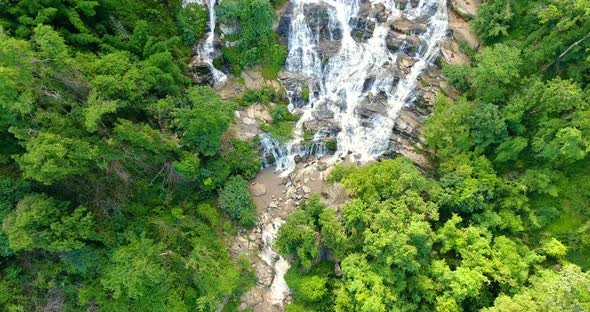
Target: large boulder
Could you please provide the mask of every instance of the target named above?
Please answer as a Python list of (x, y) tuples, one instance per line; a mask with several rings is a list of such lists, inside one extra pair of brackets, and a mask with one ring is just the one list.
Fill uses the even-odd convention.
[(375, 22), (372, 18), (374, 11), (371, 3), (367, 1), (361, 2), (358, 14), (352, 20), (352, 28), (351, 30), (353, 39), (358, 42), (362, 42), (372, 37), (373, 33), (375, 29)]
[(386, 43), (387, 47), (390, 51), (395, 52), (402, 46), (406, 47), (405, 51), (402, 51), (406, 54), (411, 55), (416, 52), (421, 45), (421, 39), (416, 35), (410, 35), (391, 29), (388, 32), (386, 39)]
[(311, 28), (319, 30), (319, 40), (342, 40), (342, 31), (338, 23), (332, 23), (330, 19), (330, 15), (329, 11), (334, 9), (327, 4), (323, 2), (317, 3), (311, 3), (305, 4), (304, 9), (304, 13), (307, 23)]
[(397, 65), (401, 71), (405, 74), (409, 73), (416, 62), (416, 59), (413, 58), (408, 56), (402, 56), (397, 58)]
[(388, 102), (388, 98), (387, 94), (383, 92), (379, 92), (377, 95), (373, 95), (369, 94), (369, 96), (363, 99), (356, 108), (355, 111), (361, 119), (363, 125), (371, 126), (371, 121), (378, 115), (381, 116), (387, 116), (389, 108)]
[(453, 10), (454, 11), (460, 15), (465, 18), (474, 18), (477, 14), (478, 8), (480, 4), (480, 0), (451, 0), (450, 3)]
[(253, 196), (258, 197), (265, 195), (267, 192), (267, 190), (264, 184), (259, 183), (255, 183), (250, 186), (250, 190)]
[(392, 25), (393, 30), (401, 32), (405, 34), (422, 34), (428, 31), (427, 26), (423, 23), (402, 17), (394, 21)]

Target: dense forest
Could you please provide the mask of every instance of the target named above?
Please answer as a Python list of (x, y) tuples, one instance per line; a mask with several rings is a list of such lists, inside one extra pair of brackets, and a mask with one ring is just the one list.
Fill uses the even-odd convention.
[[(251, 226), (256, 218), (246, 183), (260, 168), (260, 160), (251, 143), (222, 139), (239, 104), (222, 100), (210, 87), (193, 85), (188, 66), (192, 47), (200, 40), (207, 28), (207, 11), (195, 4), (181, 7), (181, 1), (131, 0), (66, 1), (56, 0), (0, 1), (0, 127), (0, 311), (214, 311), (227, 297), (239, 295), (256, 282), (247, 259), (230, 260), (224, 241), (239, 226)], [(254, 49), (252, 40), (244, 42), (227, 55), (237, 55), (242, 61), (228, 64), (238, 69), (259, 64), (275, 69), (277, 60), (266, 56), (277, 45), (271, 27), (275, 15), (269, 1), (228, 1), (224, 2), (229, 19), (239, 12), (243, 29), (255, 32), (238, 35), (267, 39), (266, 45)]]
[[(257, 215), (247, 184), (263, 165), (256, 141), (242, 142), (224, 136), (238, 107), (269, 100), (274, 94), (252, 93), (237, 101), (224, 100), (210, 87), (193, 83), (188, 65), (194, 48), (207, 31), (207, 12), (197, 4), (182, 5), (181, 0), (0, 0), (0, 311), (217, 311), (229, 300), (236, 300), (257, 282), (248, 258), (230, 258), (226, 243), (238, 230), (255, 226)], [(425, 150), (432, 167), (420, 169), (402, 156), (362, 166), (337, 166), (328, 177), (329, 184), (345, 190), (351, 199), (336, 211), (316, 195), (299, 208), (280, 229), (276, 248), (294, 263), (285, 278), (295, 297), (285, 311), (590, 311), (590, 83), (590, 0), (484, 0), (470, 24), (484, 43), (479, 51), (463, 47), (472, 64), (440, 66), (458, 95), (440, 93), (435, 110), (425, 125)], [(234, 75), (253, 67), (259, 68), (266, 79), (276, 78), (287, 54), (272, 28), (281, 0), (224, 0), (217, 7), (219, 21), (237, 26), (236, 45), (224, 48), (215, 65)], [(280, 106), (272, 113), (277, 121), (297, 119)], [(287, 137), (292, 128), (276, 126), (268, 131)]]

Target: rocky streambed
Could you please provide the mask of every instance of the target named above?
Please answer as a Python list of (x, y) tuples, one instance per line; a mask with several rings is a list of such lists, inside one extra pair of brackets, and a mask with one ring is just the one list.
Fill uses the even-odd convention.
[(312, 159), (299, 163), (289, 175), (282, 177), (271, 167), (262, 170), (251, 183), (250, 187), (259, 217), (258, 223), (251, 231), (243, 233), (233, 238), (230, 249), (231, 254), (235, 257), (245, 254), (251, 259), (256, 272), (257, 284), (241, 298), (240, 310), (251, 308), (255, 311), (283, 311), (284, 305), (291, 301), (291, 293), (283, 277), (289, 268), (289, 259), (282, 258), (272, 247), (279, 228), (293, 211), (313, 194), (321, 194), (326, 201), (342, 200), (344, 193), (340, 192), (335, 188), (327, 187), (325, 183), (325, 178), (335, 163), (334, 159), (329, 156), (323, 159)]

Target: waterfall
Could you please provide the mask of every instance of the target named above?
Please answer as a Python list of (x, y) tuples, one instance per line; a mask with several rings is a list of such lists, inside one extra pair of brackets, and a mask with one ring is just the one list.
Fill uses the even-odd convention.
[(200, 43), (198, 47), (198, 55), (202, 63), (207, 65), (210, 70), (214, 84), (221, 84), (225, 83), (227, 79), (227, 75), (214, 67), (213, 62), (215, 51), (214, 43), (215, 39), (215, 31), (217, 18), (215, 10), (215, 7), (217, 0), (185, 0), (184, 5), (191, 3), (197, 3), (200, 5), (208, 8), (209, 21), (208, 26), (209, 31), (205, 40)]
[[(438, 56), (438, 45), (446, 36), (448, 25), (446, 0), (407, 1), (404, 8), (399, 4), (403, 1), (383, 0), (290, 0), (293, 9), (288, 38), (288, 54), (284, 70), (289, 75), (303, 78), (300, 84), (285, 84), (290, 101), (289, 109), (302, 115), (297, 124), (293, 140), (283, 145), (266, 137), (262, 139), (266, 154), (274, 156), (276, 170), (288, 170), (294, 168), (296, 156), (306, 157), (311, 151), (304, 146), (303, 128), (306, 123), (318, 119), (318, 115), (329, 116), (330, 127), (319, 128), (313, 142), (319, 142), (332, 132), (337, 142), (337, 155), (352, 153), (361, 162), (372, 161), (390, 150), (390, 140), (397, 116), (404, 105), (408, 105), (415, 101), (418, 77)], [(424, 25), (424, 29), (418, 32), (419, 45), (410, 50), (405, 42), (397, 50), (391, 51), (386, 44), (395, 21), (405, 21)], [(375, 26), (370, 37), (360, 39), (358, 32), (352, 33), (359, 22), (361, 8), (366, 1), (373, 13), (377, 6), (384, 8), (387, 18), (379, 18), (372, 13), (364, 18)], [(327, 11), (329, 36), (320, 34), (327, 27), (317, 27), (306, 10), (310, 6)], [(340, 48), (327, 60), (320, 55), (321, 40), (339, 40)], [(409, 60), (413, 63), (403, 75), (394, 65)], [(380, 105), (377, 113), (368, 116), (361, 114), (370, 105)], [(310, 96), (308, 103), (301, 103), (302, 88), (308, 88)]]

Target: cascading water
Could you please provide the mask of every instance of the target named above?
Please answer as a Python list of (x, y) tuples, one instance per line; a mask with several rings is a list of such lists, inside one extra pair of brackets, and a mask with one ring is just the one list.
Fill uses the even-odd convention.
[[(446, 0), (395, 1), (391, 0), (290, 0), (293, 9), (288, 38), (288, 55), (284, 70), (287, 75), (300, 77), (301, 84), (285, 84), (290, 101), (290, 109), (301, 114), (301, 118), (297, 124), (293, 140), (283, 145), (264, 135), (261, 140), (266, 154), (274, 157), (276, 170), (288, 170), (294, 168), (296, 155), (304, 157), (314, 152), (303, 140), (303, 128), (305, 124), (326, 115), (332, 126), (319, 128), (313, 140), (323, 153), (325, 149), (320, 142), (330, 136), (337, 141), (337, 154), (353, 153), (358, 160), (364, 162), (374, 160), (389, 150), (390, 140), (397, 116), (402, 107), (414, 101), (419, 76), (438, 55), (438, 45), (446, 36), (448, 25)], [(413, 50), (403, 44), (393, 52), (387, 45), (387, 38), (397, 20), (424, 25), (424, 29), (415, 30), (420, 44)], [(378, 5), (386, 12), (386, 18), (372, 14), (366, 16), (366, 20), (375, 25), (369, 38), (362, 38), (362, 34), (352, 32), (359, 20), (358, 14), (364, 2), (369, 2), (373, 13)], [(310, 5), (325, 10), (328, 16), (328, 36), (319, 33), (326, 31), (325, 27), (318, 27), (306, 10)], [(327, 60), (320, 55), (321, 40), (339, 40), (339, 50)], [(369, 117), (362, 115), (363, 105), (374, 105), (378, 98), (383, 108)], [(404, 74), (394, 67), (401, 61), (410, 58), (412, 63)], [(302, 88), (308, 88), (310, 96), (306, 104), (301, 102)]]
[(213, 60), (215, 52), (214, 42), (215, 40), (216, 17), (215, 7), (217, 0), (186, 0), (183, 4), (193, 3), (197, 3), (200, 5), (208, 8), (209, 21), (208, 24), (209, 31), (207, 34), (206, 40), (202, 41), (198, 48), (198, 56), (200, 57), (200, 61), (208, 67), (211, 73), (214, 84), (224, 84), (227, 80), (227, 76), (213, 65)]

